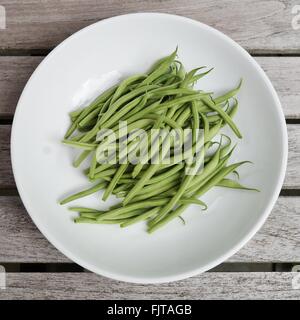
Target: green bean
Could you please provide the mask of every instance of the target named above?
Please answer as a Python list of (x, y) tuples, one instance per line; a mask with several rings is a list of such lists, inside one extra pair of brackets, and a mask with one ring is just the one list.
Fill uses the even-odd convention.
[(147, 114), (149, 115), (145, 115), (145, 118), (160, 120), (162, 121), (160, 122), (164, 122), (172, 128), (175, 129), (180, 129), (181, 127), (171, 118), (165, 115), (163, 116), (155, 114)]
[(170, 200), (162, 209), (159, 213), (157, 217), (153, 220), (153, 224), (157, 223), (159, 221), (164, 218), (167, 214), (177, 203), (188, 187), (191, 182), (193, 178), (193, 175), (189, 175), (184, 178), (184, 179), (175, 195)]
[[(146, 155), (143, 155), (139, 163), (135, 166), (132, 172), (132, 176), (133, 178), (137, 177), (143, 168), (144, 164), (146, 164), (147, 163), (149, 159), (149, 155), (148, 154), (144, 154)], [(153, 127), (153, 129), (159, 129), (163, 120), (163, 117), (158, 117)], [(158, 146), (156, 143), (155, 148), (152, 145), (151, 150), (152, 153), (159, 152), (160, 143), (158, 143)], [(151, 131), (147, 136), (148, 145), (149, 143), (151, 144), (153, 140), (151, 135), (149, 134), (152, 134), (152, 129)], [(159, 132), (154, 132), (155, 136), (155, 139), (159, 139)]]
[[(108, 164), (100, 164), (97, 168), (96, 166), (95, 173), (95, 174), (99, 173), (114, 166), (115, 165), (111, 164), (107, 163)], [(89, 174), (89, 170), (85, 173)]]
[(107, 90), (99, 96), (87, 107), (81, 111), (81, 112), (73, 123), (67, 131), (64, 138), (66, 139), (70, 137), (76, 129), (77, 128), (77, 124), (87, 115), (96, 108), (101, 103), (105, 101), (113, 94), (116, 89), (116, 86), (113, 87)]
[(204, 208), (201, 210), (207, 210), (207, 206), (206, 203), (205, 203), (199, 199), (195, 198), (197, 197), (194, 197), (190, 198), (187, 199), (183, 198), (179, 201), (184, 205), (187, 204), (194, 204), (202, 206)]
[(177, 95), (193, 95), (198, 92), (196, 91), (191, 89), (185, 88), (175, 88), (171, 89), (161, 88), (157, 88), (159, 89), (155, 89), (150, 92), (149, 91), (149, 96), (158, 98), (161, 97)]
[(193, 126), (192, 130), (193, 130), (192, 134), (193, 144), (195, 144), (198, 137), (199, 123), (199, 116), (197, 108), (196, 103), (195, 101), (192, 101), (191, 112), (193, 116)]
[(84, 109), (81, 107), (80, 108), (74, 111), (70, 112), (69, 111), (69, 115), (72, 121), (76, 119), (81, 113)]
[(219, 106), (208, 99), (203, 97), (202, 99), (206, 105), (210, 107), (213, 110), (219, 113), (220, 115), (223, 119), (232, 129), (236, 135), (237, 137), (242, 138), (242, 136), (239, 130), (235, 124), (232, 120), (230, 116), (221, 108)]
[(87, 143), (74, 141), (68, 140), (63, 139), (62, 143), (69, 145), (86, 150), (92, 150), (96, 149), (97, 145), (98, 144)]
[(107, 219), (107, 218), (111, 219), (121, 214), (127, 213), (132, 211), (132, 210), (156, 207), (163, 205), (169, 200), (167, 199), (160, 199), (158, 200), (147, 200), (129, 204), (129, 205), (118, 208), (108, 211), (97, 218), (97, 220)]
[(122, 184), (124, 185), (120, 185), (114, 189), (112, 193), (115, 194), (123, 191), (126, 190), (130, 189), (133, 185), (134, 184)]
[(223, 102), (228, 100), (237, 94), (241, 87), (243, 80), (241, 79), (238, 86), (234, 89), (230, 91), (225, 94), (214, 99), (215, 104), (219, 104)]
[(149, 180), (146, 182), (146, 186), (148, 184), (152, 184), (157, 183), (163, 181), (170, 176), (171, 176), (184, 168), (184, 164), (176, 164), (169, 170), (158, 175), (154, 176)]
[(147, 191), (147, 187), (143, 188), (138, 194), (138, 195), (134, 197), (132, 201), (137, 202), (135, 201), (139, 201), (150, 198), (160, 193), (168, 190), (174, 186), (176, 186), (178, 183), (177, 179), (167, 182), (160, 186), (159, 189), (157, 187), (155, 188), (152, 187), (153, 185), (148, 186), (152, 188), (150, 188)]
[[(170, 200), (162, 209), (159, 213), (157, 217), (153, 220), (153, 224), (157, 223), (159, 221), (165, 217), (168, 213), (177, 203), (190, 185), (195, 176), (200, 168), (201, 162), (196, 162), (191, 166), (189, 171), (189, 175), (185, 176), (176, 193)], [(202, 147), (201, 154), (203, 157), (205, 151)], [(194, 156), (194, 151), (193, 154)]]
[(100, 106), (98, 107), (87, 115), (87, 116), (82, 119), (78, 124), (79, 127), (84, 127), (88, 125), (89, 125), (89, 124), (93, 119), (94, 121), (95, 115), (96, 117), (99, 113), (102, 106)]
[(73, 163), (74, 168), (75, 167), (79, 167), (82, 162), (87, 158), (90, 153), (90, 150), (84, 150)]
[(127, 169), (128, 165), (129, 164), (122, 164), (118, 169), (115, 174), (113, 178), (106, 189), (103, 195), (102, 200), (107, 200), (107, 199), (112, 192), (115, 187), (125, 171)]
[(192, 94), (185, 96), (173, 99), (172, 99), (169, 101), (162, 103), (158, 106), (156, 110), (158, 111), (167, 109), (175, 105), (181, 104), (199, 99), (205, 96), (207, 94), (203, 93), (195, 93), (197, 94)]
[(95, 219), (99, 216), (102, 215), (100, 214), (105, 212), (81, 212), (79, 213), (80, 217), (84, 218), (88, 218)]
[(106, 182), (101, 182), (96, 185), (90, 188), (74, 194), (60, 201), (60, 204), (65, 204), (67, 203), (83, 197), (87, 196), (96, 192), (100, 190), (105, 188), (107, 184)]
[[(128, 124), (135, 121), (136, 120), (142, 119), (142, 117), (137, 117), (136, 119), (134, 116), (132, 120), (132, 116), (138, 114), (143, 110), (144, 110), (149, 107), (155, 103), (158, 105), (161, 101), (164, 98), (158, 98), (160, 99), (154, 98), (150, 98), (150, 96), (148, 92), (146, 92), (143, 96), (143, 98), (141, 102), (134, 108), (125, 114), (122, 119), (123, 121), (127, 121)], [(114, 129), (116, 126), (115, 124)]]
[(237, 179), (240, 179), (240, 176), (237, 170), (233, 171), (232, 173), (236, 175)]
[[(224, 168), (214, 176), (213, 176), (211, 180), (209, 180), (207, 184), (203, 186), (196, 191), (194, 196), (197, 197), (201, 196), (214, 186), (218, 184), (222, 179), (239, 166), (245, 163), (247, 163), (247, 161), (243, 161), (229, 166), (225, 168)], [(170, 214), (166, 216), (165, 217), (154, 224), (152, 223), (148, 230), (149, 234), (153, 232), (167, 223), (173, 219), (178, 216), (186, 209), (186, 205), (184, 205), (177, 208)]]
[(110, 105), (114, 103), (116, 100), (120, 98), (125, 91), (128, 86), (133, 83), (139, 80), (147, 78), (146, 77), (146, 75), (141, 74), (137, 74), (139, 75), (136, 75), (129, 77), (121, 82), (117, 89), (116, 90), (110, 102)]
[[(138, 209), (130, 212), (119, 215), (116, 217), (114, 217), (110, 220), (122, 219), (127, 218), (131, 218), (137, 216), (137, 215), (142, 213), (146, 211), (142, 209)], [(104, 214), (105, 212), (106, 211), (98, 212), (100, 211), (92, 212), (80, 212), (80, 217), (87, 218), (95, 219), (101, 216), (101, 214)]]
[(93, 154), (90, 168), (89, 173), (89, 178), (92, 179), (95, 177), (95, 171), (97, 164), (97, 154), (96, 150)]
[[(141, 96), (136, 98), (127, 104), (120, 110), (116, 113), (113, 114), (115, 115), (110, 115), (108, 120), (106, 121), (101, 123), (103, 128), (109, 128), (113, 125), (119, 120), (132, 109), (139, 105), (141, 103), (143, 103), (143, 96)], [(102, 117), (101, 119), (103, 119)]]
[(151, 89), (157, 88), (159, 86), (155, 85), (145, 85), (145, 86), (137, 88), (134, 90), (128, 93), (117, 100), (116, 100), (114, 104), (111, 105), (101, 118), (99, 122), (99, 126), (100, 125), (106, 122), (119, 108), (120, 107), (125, 103), (136, 97), (140, 98), (142, 97), (138, 97), (140, 94), (151, 91)]
[(146, 212), (131, 219), (130, 219), (126, 222), (121, 223), (120, 227), (121, 226), (123, 228), (145, 220), (152, 217), (153, 216), (158, 213), (158, 212), (160, 208), (158, 207), (156, 207)]
[(205, 193), (214, 186), (218, 184), (221, 180), (238, 167), (246, 163), (249, 163), (249, 161), (243, 161), (228, 166), (223, 168), (212, 176), (210, 180), (206, 183), (198, 188), (195, 193), (194, 196), (198, 197), (204, 194)]
[(234, 146), (227, 155), (221, 159), (220, 158), (221, 148), (220, 148), (212, 159), (211, 163), (210, 163), (205, 167), (202, 173), (194, 178), (185, 194), (185, 196), (191, 196), (195, 190), (196, 189), (201, 187), (205, 185), (210, 179), (224, 168), (230, 156), (234, 149)]
[(100, 214), (106, 212), (104, 211), (100, 211), (96, 209), (83, 207), (69, 207), (68, 209), (71, 211), (75, 211), (81, 213), (89, 213)]
[(259, 190), (258, 189), (246, 187), (242, 185), (236, 181), (229, 179), (222, 179), (217, 185), (217, 186), (230, 188), (246, 190), (250, 190), (259, 192)]
[(159, 84), (163, 83), (168, 80), (172, 79), (176, 79), (177, 81), (177, 79), (176, 75), (175, 75), (171, 73), (168, 73), (164, 74), (159, 77), (155, 80), (154, 79), (153, 84)]
[(135, 181), (134, 179), (130, 178), (120, 178), (117, 184), (125, 184), (134, 183)]
[(206, 75), (210, 73), (214, 68), (209, 69), (208, 71), (195, 75), (192, 77), (191, 78), (188, 82), (190, 85), (190, 83), (194, 83), (201, 79), (202, 78)]
[(93, 178), (89, 178), (90, 181), (94, 181), (98, 179), (100, 179), (104, 177), (111, 176), (115, 173), (117, 169), (113, 168), (112, 169), (108, 169), (95, 174)]
[(76, 223), (80, 223), (97, 224), (119, 224), (124, 223), (128, 221), (128, 219), (118, 219), (106, 220), (90, 219), (92, 218), (76, 217), (78, 218), (74, 218), (74, 222)]
[(143, 85), (148, 84), (152, 82), (167, 71), (170, 66), (174, 60), (177, 54), (177, 47), (176, 49), (172, 54), (168, 56), (160, 62), (157, 66), (150, 74), (146, 79), (142, 81), (141, 85)]
[[(184, 87), (187, 87), (191, 82), (191, 80), (194, 76), (196, 73), (197, 72), (202, 69), (206, 67), (205, 66), (201, 66), (203, 67), (200, 67), (193, 69), (187, 73), (186, 74), (184, 79), (182, 83), (183, 88)], [(194, 82), (193, 80), (192, 82)]]
[(167, 199), (160, 199), (162, 200), (148, 201), (144, 201), (133, 203), (123, 207), (114, 209), (109, 211), (97, 218), (98, 219), (104, 219), (108, 218), (110, 219), (114, 217), (124, 213), (131, 212), (132, 210), (141, 209), (149, 207), (153, 207), (160, 206), (165, 203), (166, 203)]
[(188, 206), (188, 204), (186, 204), (178, 207), (170, 214), (165, 217), (157, 223), (152, 226), (148, 228), (148, 233), (152, 233), (158, 229), (162, 227), (169, 222), (175, 218), (181, 215), (181, 214)]

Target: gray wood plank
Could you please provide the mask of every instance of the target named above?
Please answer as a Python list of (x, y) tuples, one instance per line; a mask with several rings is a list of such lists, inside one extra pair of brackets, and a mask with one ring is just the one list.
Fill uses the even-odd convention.
[(300, 64), (300, 57), (255, 57), (256, 60), (264, 70), (270, 79), (280, 99), (282, 106), (286, 119), (300, 119), (300, 109), (299, 105), (300, 97), (300, 80), (299, 76)]
[(97, 300), (104, 299), (124, 300), (131, 299), (213, 299), (300, 299), (300, 290), (292, 288), (292, 280), (298, 273), (287, 272), (285, 273), (274, 272), (260, 273), (213, 273), (205, 273), (201, 275), (181, 281), (170, 283), (151, 285), (134, 284), (115, 281), (89, 273), (7, 273), (7, 288), (0, 291), (0, 299), (93, 299)]
[[(274, 86), (277, 91), (283, 106), (283, 110), (287, 119), (293, 119), (300, 118), (300, 110), (299, 106), (300, 92), (300, 79), (298, 75), (298, 71), (300, 68), (300, 57), (256, 57), (256, 59), (269, 76)], [(0, 95), (2, 98), (0, 102), (0, 116), (8, 118), (13, 116), (18, 99), (29, 77), (36, 67), (44, 57), (26, 57), (12, 56), (10, 57), (0, 57)]]
[(0, 125), (0, 179), (0, 189), (15, 188), (15, 184), (12, 171), (10, 157), (10, 138), (11, 126), (9, 125)]
[(199, 0), (187, 0), (183, 2), (179, 0), (160, 1), (156, 0), (149, 1), (145, 0), (129, 0), (125, 1), (117, 0), (106, 1), (102, 0), (97, 1), (91, 0), (84, 1), (76, 0), (55, 0), (51, 1), (29, 0), (4, 0), (0, 3), (6, 8), (7, 30), (0, 30), (0, 49), (47, 49), (53, 47), (74, 32), (92, 23), (105, 18), (121, 14), (146, 11), (171, 13), (186, 16), (210, 25), (218, 29), (231, 37), (251, 52), (260, 53), (300, 53), (299, 31), (293, 30), (291, 23), (293, 16), (291, 12), (293, 5), (297, 4), (297, 0), (247, 0), (243, 1), (229, 0), (223, 1)]
[[(294, 124), (288, 125), (289, 145), (288, 166), (285, 179), (284, 185), (283, 187), (287, 189), (300, 189), (300, 174), (299, 176), (300, 168), (300, 125)], [(11, 188), (15, 186), (11, 167), (10, 158), (10, 137), (11, 125), (0, 125), (0, 165), (0, 188)]]
[(43, 58), (41, 57), (16, 57), (13, 56), (9, 57), (0, 57), (0, 94), (1, 98), (0, 105), (0, 116), (2, 117), (11, 118), (14, 113), (16, 105), (24, 87), (30, 76), (36, 67)]
[[(300, 236), (299, 232), (300, 226), (300, 197), (280, 197), (270, 216), (262, 228), (249, 243), (236, 254), (227, 261), (229, 262), (283, 262), (300, 261)], [(71, 262), (55, 249), (43, 236), (34, 225), (23, 206), (18, 196), (1, 196), (0, 201), (0, 263), (9, 262)]]
[(0, 263), (9, 262), (34, 262), (38, 263), (51, 262), (71, 262), (66, 257), (53, 247), (39, 231), (36, 227), (27, 213), (19, 197), (17, 196), (0, 196), (0, 245), (1, 248), (0, 253)]

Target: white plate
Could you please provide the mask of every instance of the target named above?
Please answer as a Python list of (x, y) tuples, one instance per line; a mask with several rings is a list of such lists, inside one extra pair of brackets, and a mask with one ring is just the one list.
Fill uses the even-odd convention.
[[(12, 129), (11, 148), (13, 170), (20, 195), (31, 217), (40, 230), (51, 243), (69, 258), (84, 267), (99, 274), (119, 280), (143, 283), (153, 283), (177, 280), (192, 276), (209, 269), (224, 261), (241, 248), (258, 230), (266, 219), (276, 200), (283, 182), (287, 158), (287, 135), (285, 121), (279, 100), (268, 78), (255, 61), (236, 43), (218, 31), (198, 22), (178, 16), (153, 13), (140, 13), (116, 17), (96, 23), (78, 32), (66, 40), (48, 55), (36, 70), (26, 85), (18, 104)], [(210, 207), (204, 215), (196, 206), (191, 206), (185, 213), (186, 227), (178, 219), (151, 235), (145, 232), (144, 222), (125, 229), (112, 225), (85, 225), (72, 223), (72, 214), (66, 207), (58, 204), (59, 199), (86, 186), (87, 182), (79, 170), (72, 167), (71, 163), (74, 153), (60, 142), (69, 123), (68, 113), (82, 97), (82, 89), (86, 83), (96, 84), (103, 80), (102, 75), (114, 76), (120, 73), (124, 76), (145, 71), (157, 59), (169, 54), (178, 44), (179, 58), (188, 69), (203, 65), (216, 68), (211, 74), (198, 83), (201, 88), (219, 94), (237, 85), (241, 77), (245, 80), (239, 95), (240, 108), (235, 120), (243, 135), (234, 154), (233, 161), (251, 160), (255, 165), (245, 165), (240, 170), (242, 183), (259, 188), (261, 193), (215, 188), (203, 198)], [(100, 203), (99, 194), (73, 203), (108, 208), (108, 203)]]

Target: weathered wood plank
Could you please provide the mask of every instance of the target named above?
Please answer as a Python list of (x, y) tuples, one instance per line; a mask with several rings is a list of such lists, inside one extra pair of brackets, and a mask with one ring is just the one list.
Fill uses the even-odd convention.
[[(300, 197), (280, 197), (272, 213), (263, 227), (247, 245), (227, 261), (231, 262), (283, 262), (300, 261), (300, 236), (299, 232), (300, 226)], [(55, 249), (43, 236), (34, 225), (22, 204), (18, 196), (4, 197), (3, 195), (0, 199), (0, 262), (71, 262)]]
[(125, 1), (117, 0), (108, 1), (102, 0), (97, 1), (91, 0), (84, 1), (76, 0), (55, 0), (51, 1), (27, 0), (5, 0), (0, 2), (6, 9), (7, 29), (0, 32), (0, 49), (47, 49), (53, 47), (76, 31), (92, 23), (108, 17), (135, 12), (162, 12), (176, 14), (189, 17), (215, 27), (231, 37), (251, 52), (262, 53), (276, 53), (280, 52), (293, 53), (300, 51), (299, 31), (293, 30), (291, 23), (293, 16), (291, 10), (293, 6), (297, 4), (297, 0), (276, 0), (272, 1), (264, 0), (250, 0), (240, 1), (228, 0), (224, 1), (196, 0), (187, 0), (183, 2), (179, 0), (160, 1), (156, 0), (149, 1), (145, 0), (129, 0)]
[[(296, 124), (289, 124), (288, 127), (289, 143), (289, 147), (288, 166), (284, 184), (283, 188), (290, 189), (300, 189), (300, 174), (299, 176), (300, 168), (300, 126)], [(2, 125), (0, 128), (0, 165), (0, 188), (11, 188), (15, 186), (11, 167), (10, 156), (10, 137), (11, 125)]]
[[(300, 118), (300, 110), (299, 106), (300, 92), (300, 79), (298, 75), (298, 71), (300, 68), (300, 57), (256, 57), (256, 59), (269, 76), (280, 98), (286, 118), (291, 119)], [(13, 116), (14, 111), (19, 97), (30, 75), (43, 58), (44, 57), (20, 57), (13, 56), (9, 57), (0, 57), (0, 95), (2, 98), (0, 102), (0, 116), (8, 118)]]
[(276, 299), (300, 299), (300, 290), (292, 288), (292, 279), (298, 274), (289, 272), (283, 273), (276, 272), (260, 273), (213, 273), (205, 273), (196, 277), (177, 282), (153, 285), (148, 285), (134, 284), (115, 281), (89, 273), (7, 273), (7, 288), (0, 291), (0, 299), (87, 299), (93, 299), (97, 300), (104, 299), (112, 299), (116, 300), (121, 299), (171, 299)]
[(282, 106), (286, 119), (293, 119), (300, 118), (300, 109), (299, 105), (300, 97), (300, 80), (299, 76), (300, 64), (300, 57), (255, 57), (256, 60), (264, 70), (270, 79), (280, 99)]
[(9, 125), (4, 125), (0, 126), (0, 165), (0, 189), (7, 188), (15, 188), (15, 184), (13, 176), (10, 158), (10, 140), (11, 126)]
[(13, 116), (17, 102), (26, 83), (32, 73), (36, 67), (42, 59), (42, 57), (0, 57), (0, 94), (1, 98), (0, 105), (0, 116), (8, 118)]
[(300, 52), (299, 34), (292, 28), (291, 23), (293, 16), (291, 12), (292, 7), (296, 4), (296, 0), (289, 1), (285, 0), (264, 1), (256, 0), (237, 1), (229, 0), (216, 2), (207, 0), (198, 1), (194, 0), (181, 1), (175, 0), (161, 1), (157, 0), (147, 1), (129, 0), (125, 2), (120, 0), (105, 1), (83, 0), (56, 0), (52, 1), (26, 0), (5, 0), (0, 3), (6, 8), (7, 16), (7, 29), (0, 32), (0, 49), (43, 49), (53, 47), (74, 32), (96, 21), (121, 14), (146, 11), (171, 13), (189, 17), (210, 25), (227, 34), (251, 52)]
[(4, 125), (0, 126), (0, 165), (0, 189), (7, 188), (15, 188), (15, 184), (12, 171), (10, 159), (10, 138), (11, 126), (9, 125)]
[(0, 243), (1, 250), (0, 251), (0, 262), (35, 262), (39, 263), (48, 262), (71, 262), (66, 257), (53, 247), (39, 231), (35, 226), (30, 217), (27, 213), (19, 197), (17, 196), (2, 196), (0, 199)]

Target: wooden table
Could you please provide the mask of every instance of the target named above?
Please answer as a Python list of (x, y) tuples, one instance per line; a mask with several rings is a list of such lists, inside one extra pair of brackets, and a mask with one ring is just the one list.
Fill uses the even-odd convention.
[[(6, 268), (6, 289), (0, 290), (0, 299), (38, 299), (51, 298), (55, 299), (80, 298), (103, 299), (126, 299), (151, 298), (155, 299), (260, 298), (282, 299), (289, 298), (300, 299), (300, 290), (292, 286), (292, 280), (298, 275), (291, 271), (293, 265), (300, 263), (300, 64), (300, 30), (294, 30), (291, 23), (294, 16), (292, 9), (298, 1), (278, 0), (214, 1), (208, 0), (128, 1), (66, 0), (41, 1), (35, 0), (2, 0), (0, 4), (6, 9), (6, 29), (0, 30), (0, 221), (0, 264)], [(279, 94), (286, 118), (289, 137), (289, 149), (288, 168), (282, 192), (274, 209), (264, 226), (248, 244), (225, 263), (210, 272), (179, 282), (157, 285), (138, 285), (119, 282), (104, 278), (85, 271), (75, 265), (52, 246), (35, 227), (25, 210), (16, 190), (10, 162), (10, 140), (11, 123), (18, 98), (28, 78), (38, 64), (53, 47), (77, 30), (101, 19), (121, 14), (140, 11), (151, 11), (173, 13), (193, 18), (216, 28), (228, 35), (249, 51), (267, 73)]]

